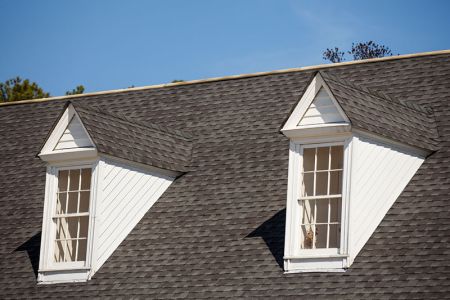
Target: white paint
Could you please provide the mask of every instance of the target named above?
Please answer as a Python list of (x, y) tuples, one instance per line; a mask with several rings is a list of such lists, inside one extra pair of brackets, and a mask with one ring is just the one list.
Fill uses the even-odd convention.
[(55, 147), (55, 150), (71, 149), (78, 148), (87, 148), (94, 147), (89, 137), (78, 116), (75, 114)]
[(281, 130), (284, 134), (289, 135), (289, 131), (295, 131), (304, 127), (312, 128), (318, 128), (331, 125), (350, 126), (350, 121), (331, 92), (331, 91), (319, 73), (313, 79)]
[(353, 139), (352, 173), (351, 178), (352, 178), (350, 194), (350, 239), (351, 243), (350, 252), (351, 263), (362, 248), (380, 223), (388, 211), (417, 171), (425, 159), (386, 143), (382, 143), (373, 139), (356, 135)]
[[(289, 163), (288, 192), (287, 203), (284, 267), (286, 272), (314, 272), (321, 271), (326, 272), (335, 271), (339, 272), (346, 268), (350, 267), (357, 255), (371, 236), (386, 214), (424, 161), (423, 156), (419, 156), (416, 151), (407, 151), (408, 148), (400, 147), (394, 143), (370, 136), (355, 133), (350, 135), (323, 138), (291, 140)], [(315, 146), (337, 143), (342, 139), (346, 140), (344, 151), (344, 168), (342, 193), (341, 246), (338, 253), (329, 255), (322, 249), (309, 250), (305, 249), (301, 250), (299, 245), (300, 227), (300, 207), (297, 203), (300, 193), (299, 183), (301, 179), (300, 169), (302, 164), (302, 145)]]
[(70, 104), (63, 113), (59, 120), (47, 139), (38, 156), (46, 162), (57, 163), (69, 160), (81, 160), (93, 158), (97, 157), (97, 151), (93, 143), (72, 104)]
[(101, 190), (102, 198), (99, 204), (99, 212), (97, 216), (98, 235), (96, 239), (96, 262), (93, 271), (98, 270), (119, 245), (170, 185), (173, 182), (174, 178), (154, 172), (127, 165), (120, 162), (109, 159), (101, 159), (102, 172), (101, 170), (102, 177)]
[(341, 114), (333, 101), (330, 96), (322, 86), (316, 95), (313, 101), (308, 108), (302, 118), (298, 125), (298, 126), (313, 125), (317, 125), (335, 123), (345, 123), (345, 120)]

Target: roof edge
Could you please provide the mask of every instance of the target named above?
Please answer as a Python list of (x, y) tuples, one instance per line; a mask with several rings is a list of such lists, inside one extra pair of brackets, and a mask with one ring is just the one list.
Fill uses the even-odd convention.
[(23, 104), (45, 102), (55, 100), (62, 100), (101, 95), (121, 93), (126, 92), (160, 88), (195, 84), (229, 80), (261, 76), (311, 70), (315, 70), (326, 69), (343, 66), (378, 62), (427, 56), (450, 54), (450, 49), (445, 50), (441, 50), (408, 54), (378, 58), (358, 60), (336, 63), (323, 64), (301, 67), (268, 71), (234, 75), (229, 75), (227, 76), (193, 80), (181, 82), (160, 84), (129, 88), (102, 91), (83, 94), (59, 96), (45, 98), (25, 100), (0, 103), (0, 106), (5, 106)]

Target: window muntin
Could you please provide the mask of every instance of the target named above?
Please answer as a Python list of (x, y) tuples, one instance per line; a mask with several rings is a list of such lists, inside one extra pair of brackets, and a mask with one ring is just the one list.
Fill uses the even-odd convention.
[(303, 163), (301, 171), (301, 191), (298, 205), (299, 204), (301, 209), (300, 236), (300, 249), (319, 249), (340, 248), (341, 217), (342, 197), (342, 182), (343, 170), (344, 148), (341, 144), (323, 147), (307, 147), (303, 148)]
[(75, 168), (77, 169), (58, 170), (58, 184), (56, 202), (56, 208), (52, 219), (56, 230), (55, 234), (53, 259), (54, 263), (81, 262), (86, 261), (89, 220), (90, 192), (92, 168)]

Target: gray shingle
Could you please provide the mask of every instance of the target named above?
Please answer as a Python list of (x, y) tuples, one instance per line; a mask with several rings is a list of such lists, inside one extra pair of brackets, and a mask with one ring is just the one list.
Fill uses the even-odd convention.
[(107, 111), (88, 107), (73, 101), (74, 107), (99, 152), (120, 158), (164, 169), (181, 172), (185, 172), (189, 169), (192, 148), (190, 135), (179, 130), (174, 130), (163, 126), (131, 120), (118, 114), (114, 114)]
[(35, 271), (39, 248), (39, 233), (42, 223), (45, 177), (45, 165), (35, 155), (64, 105), (64, 100), (0, 107), (0, 143), (2, 151), (0, 158), (0, 293), (2, 298), (79, 298), (84, 297), (125, 298), (241, 298), (245, 297), (327, 299), (446, 299), (450, 294), (450, 177), (450, 55), (446, 54), (337, 67), (325, 71), (343, 81), (409, 103), (428, 106), (433, 109), (440, 136), (439, 149), (428, 157), (365, 246), (350, 269), (344, 273), (283, 274), (281, 265), (284, 243), (284, 211), (286, 203), (288, 156), (289, 141), (279, 133), (279, 128), (304, 91), (314, 71), (295, 72), (113, 94), (79, 97), (75, 102), (82, 105), (121, 114), (135, 122), (153, 123), (191, 132), (193, 137), (192, 164), (190, 171), (176, 180), (91, 280), (86, 283), (36, 286)]

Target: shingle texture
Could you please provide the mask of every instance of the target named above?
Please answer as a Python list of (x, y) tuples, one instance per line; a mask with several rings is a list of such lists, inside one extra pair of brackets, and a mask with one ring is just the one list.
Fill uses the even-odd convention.
[(81, 97), (73, 101), (86, 106), (109, 110), (140, 122), (158, 124), (192, 132), (193, 148), (191, 169), (172, 184), (91, 280), (86, 283), (36, 286), (36, 279), (45, 185), (45, 164), (34, 156), (64, 105), (64, 100), (0, 107), (0, 143), (2, 151), (0, 158), (0, 292), (1, 298), (78, 298), (83, 297), (171, 299), (236, 298), (355, 299), (442, 299), (450, 297), (450, 87), (450, 54), (439, 55), (335, 67), (325, 72), (346, 82), (409, 103), (428, 106), (433, 110), (440, 137), (439, 149), (427, 158), (362, 250), (349, 270), (344, 273), (322, 273), (284, 274), (282, 268), (288, 165), (289, 140), (278, 132), (281, 125), (297, 102), (315, 71), (302, 71), (114, 94)]
[(401, 101), (383, 93), (370, 90), (347, 82), (327, 72), (319, 72), (324, 80), (350, 120), (353, 127), (383, 136), (390, 139), (424, 149), (433, 151), (437, 149), (439, 141), (436, 123), (432, 110), (425, 107)]
[(192, 149), (191, 136), (183, 131), (170, 129), (165, 126), (156, 125), (148, 122), (146, 123), (132, 120), (116, 113), (111, 113), (106, 110), (101, 111), (97, 108), (90, 108), (75, 101), (74, 107), (99, 152), (123, 159), (156, 167), (173, 171), (186, 172), (189, 167)]

